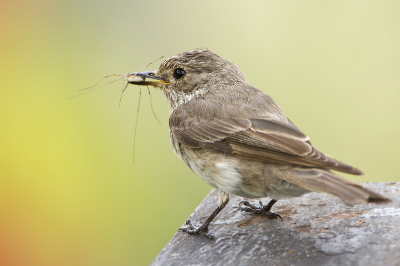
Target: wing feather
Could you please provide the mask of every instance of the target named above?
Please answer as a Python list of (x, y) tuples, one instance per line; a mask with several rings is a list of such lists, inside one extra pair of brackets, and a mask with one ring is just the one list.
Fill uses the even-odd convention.
[[(273, 116), (268, 115), (263, 118), (259, 116), (247, 119), (236, 119), (231, 117), (206, 119), (202, 117), (194, 115), (196, 112), (189, 112), (184, 108), (191, 108), (196, 107), (196, 100), (193, 100), (175, 109), (170, 118), (170, 128), (174, 137), (183, 145), (194, 148), (201, 148), (250, 159), (274, 163), (292, 164), (296, 165), (336, 170), (353, 174), (364, 174), (359, 170), (351, 166), (338, 161), (319, 151), (314, 147), (307, 136), (303, 133), (289, 120), (282, 121), (277, 119), (272, 119)], [(196, 113), (212, 113), (212, 110), (204, 110)], [(204, 108), (203, 104), (200, 108)]]

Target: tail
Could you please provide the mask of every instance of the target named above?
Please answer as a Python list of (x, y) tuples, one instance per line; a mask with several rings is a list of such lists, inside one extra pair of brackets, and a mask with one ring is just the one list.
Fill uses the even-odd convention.
[(376, 192), (367, 188), (360, 184), (343, 178), (333, 173), (328, 170), (311, 168), (305, 168), (297, 167), (287, 171), (289, 174), (285, 176), (284, 180), (309, 190), (314, 191), (327, 193), (338, 197), (343, 200), (346, 204), (353, 205), (359, 203), (373, 202), (378, 204), (391, 202), (392, 200), (383, 196)]

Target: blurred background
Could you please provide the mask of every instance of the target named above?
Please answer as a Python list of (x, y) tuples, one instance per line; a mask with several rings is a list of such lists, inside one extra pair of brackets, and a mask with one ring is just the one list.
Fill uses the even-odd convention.
[[(252, 1), (200, 2), (178, 1), (20, 1), (2, 0), (0, 4), (0, 87), (1, 129), (0, 150), (0, 265), (145, 265), (151, 262), (208, 193), (212, 189), (189, 170), (174, 154), (170, 145), (168, 131), (169, 108), (160, 91), (151, 88), (154, 110), (161, 124), (153, 116), (147, 89), (143, 87), (136, 139), (135, 159), (133, 164), (133, 138), (140, 90), (138, 86), (129, 86), (119, 106), (122, 85), (120, 81), (70, 100), (81, 89), (93, 85), (107, 74), (136, 72), (160, 56), (205, 47), (240, 66), (251, 84), (270, 94), (283, 108), (290, 119), (309, 136), (316, 147), (334, 157), (362, 169), (367, 175), (345, 177), (361, 182), (400, 181), (397, 165), (399, 159), (400, 105), (400, 1)], [(145, 69), (156, 70), (163, 59)]]

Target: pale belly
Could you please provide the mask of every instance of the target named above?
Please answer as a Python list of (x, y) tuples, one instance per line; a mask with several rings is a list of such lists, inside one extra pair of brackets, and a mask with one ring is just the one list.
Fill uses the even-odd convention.
[(248, 198), (256, 198), (269, 197), (274, 199), (278, 199), (299, 196), (310, 191), (290, 183), (280, 178), (280, 176), (285, 175), (286, 171), (290, 166), (272, 164), (240, 158), (200, 149), (196, 149), (180, 146), (174, 138), (171, 138), (171, 143), (175, 152), (193, 172), (203, 179), (208, 184), (213, 187), (228, 193)]

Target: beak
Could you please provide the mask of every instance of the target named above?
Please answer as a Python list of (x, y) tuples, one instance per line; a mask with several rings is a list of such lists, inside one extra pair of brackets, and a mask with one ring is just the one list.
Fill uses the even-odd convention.
[[(142, 72), (130, 73), (127, 78), (128, 82), (128, 83), (136, 85), (153, 85), (164, 84), (168, 84), (170, 83), (163, 80), (164, 79), (155, 76), (155, 71), (145, 71), (147, 72)], [(150, 79), (151, 80), (146, 80), (146, 79)]]

